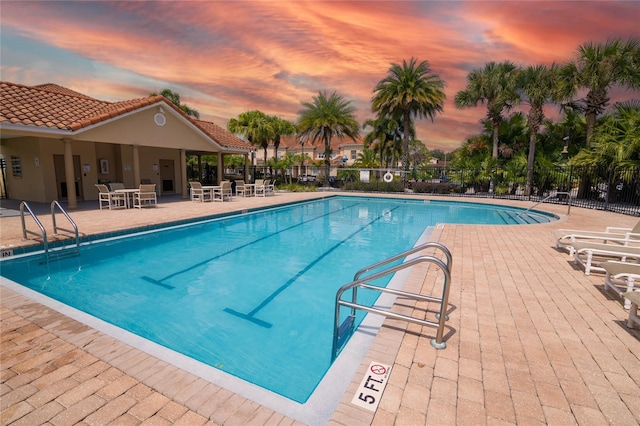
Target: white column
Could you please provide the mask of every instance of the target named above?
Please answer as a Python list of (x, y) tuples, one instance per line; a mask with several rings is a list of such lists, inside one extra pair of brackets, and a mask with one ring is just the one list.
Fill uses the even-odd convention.
[(68, 207), (70, 209), (74, 209), (78, 207), (77, 202), (76, 190), (75, 185), (75, 178), (73, 158), (73, 154), (71, 146), (71, 139), (64, 139), (64, 152), (65, 174), (65, 178), (66, 182)]
[(140, 171), (139, 152), (139, 146), (137, 145), (133, 145), (133, 165), (134, 183), (134, 187), (137, 187), (136, 188), (140, 185), (141, 181)]
[(187, 186), (187, 169), (186, 150), (182, 149), (180, 151), (181, 174), (181, 199), (185, 199), (189, 198)]

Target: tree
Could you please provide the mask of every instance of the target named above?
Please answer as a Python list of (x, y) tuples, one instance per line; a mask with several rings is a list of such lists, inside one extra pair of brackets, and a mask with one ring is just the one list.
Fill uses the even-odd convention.
[(273, 134), (272, 136), (275, 150), (274, 157), (277, 157), (278, 148), (280, 144), (281, 136), (291, 135), (296, 133), (297, 130), (294, 124), (286, 120), (280, 118), (276, 116), (267, 117), (271, 123), (271, 126), (273, 130)]
[(353, 114), (354, 109), (351, 105), (351, 102), (344, 99), (334, 91), (328, 98), (326, 92), (321, 92), (313, 98), (313, 103), (303, 103), (304, 109), (299, 112), (299, 119), (297, 125), (299, 132), (300, 138), (305, 141), (313, 141), (322, 140), (325, 146), (324, 153), (325, 177), (327, 183), (330, 173), (331, 141), (333, 136), (346, 136), (354, 140), (358, 136), (359, 126)]
[(586, 148), (590, 148), (597, 116), (603, 113), (609, 101), (608, 92), (615, 85), (619, 85), (634, 89), (640, 88), (640, 39), (630, 39), (626, 43), (618, 39), (611, 39), (604, 44), (586, 43), (578, 47), (577, 57), (561, 69), (562, 91), (565, 97), (570, 98), (583, 88), (587, 91), (586, 96), (578, 101), (583, 104), (587, 120)]
[(391, 161), (392, 165), (394, 161), (395, 150), (397, 142), (401, 141), (403, 136), (402, 123), (395, 119), (383, 116), (374, 120), (370, 119), (365, 121), (362, 128), (371, 127), (371, 131), (365, 135), (364, 142), (366, 149), (375, 144), (374, 149), (380, 154), (381, 165), (389, 166), (389, 156), (387, 154), (390, 150), (392, 159)]
[(372, 111), (378, 113), (378, 115), (397, 119), (401, 118), (403, 125), (403, 143), (402, 150), (403, 182), (406, 182), (406, 176), (409, 166), (409, 141), (411, 137), (409, 130), (412, 126), (412, 117), (418, 118), (429, 117), (433, 121), (436, 114), (443, 111), (444, 103), (446, 96), (444, 92), (445, 82), (432, 72), (426, 60), (419, 63), (412, 57), (408, 63), (404, 59), (402, 65), (392, 63), (387, 76), (377, 84), (373, 91), (375, 95), (372, 99)]
[[(199, 119), (200, 116), (198, 111), (189, 107), (189, 106), (180, 103), (180, 95), (176, 92), (171, 91), (173, 90), (168, 89), (164, 89), (160, 94), (171, 101), (175, 105), (179, 107), (183, 112), (189, 116)], [(154, 97), (159, 95), (154, 92), (149, 95), (149, 97)]]
[(241, 135), (253, 145), (264, 149), (264, 159), (267, 160), (267, 150), (269, 141), (272, 139), (274, 132), (272, 127), (272, 123), (268, 116), (259, 110), (253, 110), (242, 113), (236, 119), (230, 119), (227, 125), (227, 130), (233, 133)]
[(525, 196), (531, 195), (531, 187), (533, 179), (533, 173), (537, 136), (541, 125), (544, 119), (544, 115), (543, 106), (552, 100), (556, 92), (557, 74), (557, 67), (554, 63), (550, 68), (543, 65), (530, 66), (522, 70), (518, 73), (517, 84), (517, 91), (519, 92), (521, 100), (529, 104), (530, 108), (527, 117), (529, 132), (529, 148), (527, 166), (527, 176), (525, 186)]
[(503, 119), (502, 114), (504, 110), (509, 110), (517, 100), (517, 95), (515, 91), (515, 78), (517, 67), (509, 61), (500, 63), (488, 62), (483, 69), (473, 70), (468, 76), (466, 89), (457, 93), (454, 100), (455, 107), (460, 108), (475, 107), (479, 103), (487, 105), (487, 117), (493, 125), (493, 141), (492, 158), (498, 158), (499, 132), (499, 126)]

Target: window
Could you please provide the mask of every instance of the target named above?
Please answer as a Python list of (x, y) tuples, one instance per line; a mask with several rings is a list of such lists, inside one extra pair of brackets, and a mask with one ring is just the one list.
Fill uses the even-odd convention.
[(22, 177), (22, 173), (21, 158), (16, 156), (11, 156), (11, 165), (13, 177)]
[(322, 159), (324, 159), (325, 158), (324, 153), (325, 152), (320, 152), (317, 154), (317, 158)]
[(351, 157), (350, 155), (351, 160), (356, 160), (357, 158), (357, 151), (355, 150), (351, 150)]

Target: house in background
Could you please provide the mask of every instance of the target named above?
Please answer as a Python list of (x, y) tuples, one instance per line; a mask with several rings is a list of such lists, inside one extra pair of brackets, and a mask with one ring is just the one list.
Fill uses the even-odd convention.
[[(307, 141), (303, 146), (297, 135), (282, 136), (276, 158), (280, 158), (288, 153), (294, 155), (305, 155), (309, 158), (304, 164), (295, 166), (292, 171), (294, 178), (304, 174), (315, 175), (320, 175), (324, 174), (324, 141), (318, 141), (312, 143)], [(345, 136), (334, 136), (331, 141), (331, 176), (337, 176), (337, 170), (341, 167), (349, 167), (357, 160), (358, 154), (362, 152), (364, 148), (363, 140), (359, 137), (354, 140)], [(254, 147), (257, 166), (261, 166), (265, 165), (264, 150)], [(267, 150), (267, 160), (276, 157), (275, 147), (272, 143)]]
[[(248, 157), (254, 147), (213, 123), (192, 118), (162, 96), (135, 99), (119, 102), (102, 101), (54, 84), (46, 84), (32, 87), (0, 81), (0, 155), (6, 167), (2, 184), (5, 198), (37, 202), (45, 202), (66, 200), (69, 208), (76, 208), (78, 200), (95, 200), (99, 196), (94, 184), (106, 182), (122, 182), (127, 187), (136, 187), (141, 183), (155, 183), (159, 193), (180, 193), (184, 199), (188, 197), (186, 159), (188, 155), (217, 155), (218, 164), (223, 164), (223, 155), (244, 155), (247, 173), (249, 164)], [(217, 170), (217, 180), (222, 181), (222, 167)]]

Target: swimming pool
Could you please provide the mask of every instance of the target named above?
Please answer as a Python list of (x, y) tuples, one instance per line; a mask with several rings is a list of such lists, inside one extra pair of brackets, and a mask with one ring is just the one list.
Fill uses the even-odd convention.
[(2, 261), (2, 275), (18, 283), (199, 361), (301, 403), (307, 400), (330, 366), (334, 299), (336, 290), (351, 280), (355, 271), (413, 246), (426, 229), (438, 222), (506, 224), (520, 210), (483, 204), (361, 197), (333, 197), (325, 199), (212, 220), (88, 244), (82, 247), (81, 256), (41, 265), (39, 256), (26, 256)]

